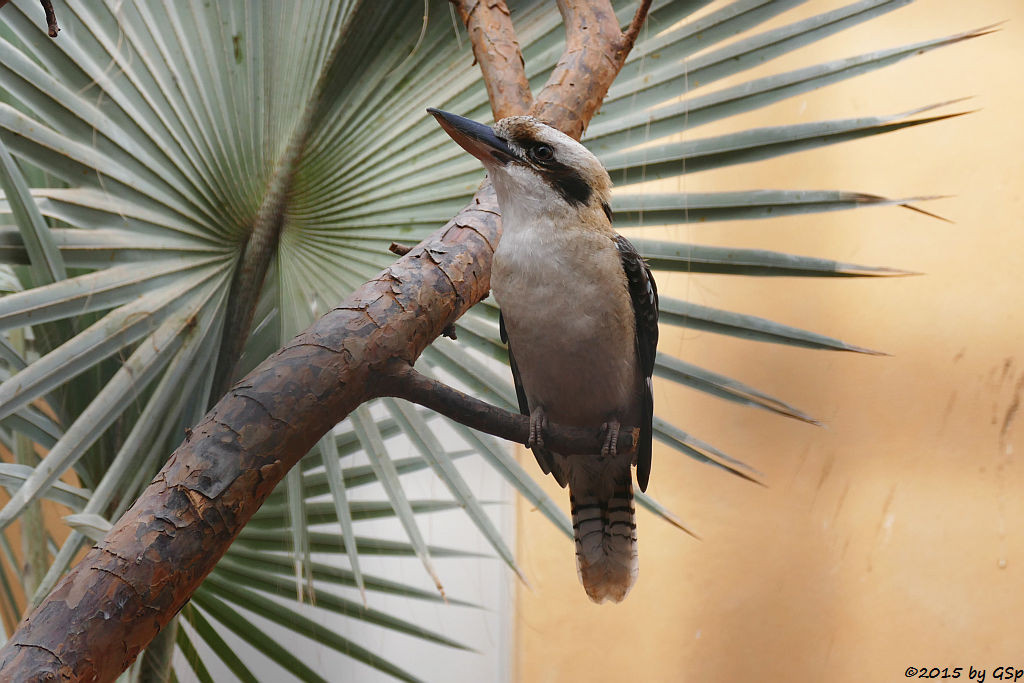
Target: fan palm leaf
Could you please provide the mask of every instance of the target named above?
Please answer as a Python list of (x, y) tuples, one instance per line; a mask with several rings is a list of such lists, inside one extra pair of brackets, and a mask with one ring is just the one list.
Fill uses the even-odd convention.
[[(35, 466), (0, 464), (0, 483), (13, 494), (0, 511), (0, 528), (17, 520), (34, 500), (53, 499), (77, 513), (66, 520), (71, 528), (35, 598), (47, 592), (86, 541), (122, 513), (218, 391), (215, 373), (246, 371), (392, 260), (389, 243), (419, 241), (466, 204), (483, 176), (477, 163), (459, 151), (422, 111), (432, 105), (484, 120), (490, 116), (486, 91), (442, 0), (419, 3), (310, 0), (299, 3), (198, 2), (170, 3), (69, 2), (62, 11), (60, 40), (50, 41), (39, 22), (37, 2), (15, 0), (0, 17), (0, 261), (11, 266), (0, 307), (0, 355), (6, 366), (0, 386), (0, 441), (10, 447), (13, 432), (27, 435), (46, 453)], [(176, 642), (199, 680), (211, 680), (202, 659), (208, 651), (243, 681), (256, 678), (219, 634), (226, 628), (301, 679), (320, 675), (246, 620), (246, 610), (400, 679), (416, 680), (389, 657), (317, 625), (301, 601), (315, 596), (316, 608), (449, 646), (463, 647), (442, 634), (370, 608), (369, 591), (435, 601), (439, 595), (362, 571), (359, 556), (418, 557), (441, 587), (431, 559), (467, 553), (429, 545), (418, 528), (421, 515), (460, 506), (500, 558), (519, 573), (507, 541), (461, 473), (458, 461), (472, 451), (570, 536), (568, 518), (498, 440), (392, 400), (361, 408), (319, 444), (263, 507), (186, 610)], [(903, 113), (746, 130), (679, 142), (677, 134), (979, 35), (981, 29), (714, 87), (720, 81), (903, 6), (912, 0), (864, 0), (767, 30), (761, 25), (801, 3), (797, 0), (661, 0), (583, 141), (604, 160), (619, 188), (613, 202), (618, 227), (673, 225), (693, 221), (748, 219), (909, 203), (851, 191), (813, 189), (657, 194), (629, 187), (640, 182), (750, 162), (943, 120), (958, 113), (934, 113), (935, 104)], [(651, 238), (635, 240), (655, 270), (759, 276), (868, 277), (903, 275), (903, 271), (759, 250), (730, 250)], [(485, 301), (456, 323), (458, 342), (440, 339), (422, 356), (419, 367), (507, 408), (516, 405), (492, 302)], [(758, 341), (873, 354), (858, 345), (747, 314), (717, 310), (664, 296), (662, 322)], [(813, 423), (809, 414), (738, 380), (660, 353), (657, 376), (727, 400)], [(563, 50), (560, 16), (551, 2), (510, 2), (532, 87), (541, 86)], [(686, 456), (753, 480), (757, 471), (665, 420), (656, 420), (656, 438)], [(444, 500), (410, 500), (402, 477), (429, 467), (451, 495)], [(361, 519), (393, 516), (409, 542), (356, 535)], [(31, 360), (10, 344), (10, 336), (28, 329), (40, 332)], [(417, 456), (398, 459), (388, 452), (394, 438), (411, 445)], [(684, 524), (645, 495), (641, 503), (678, 527)], [(371, 484), (384, 494), (374, 501), (351, 497), (358, 487)], [(363, 605), (331, 592), (331, 585), (362, 592)], [(614, 3), (623, 24), (635, 8), (624, 0)]]

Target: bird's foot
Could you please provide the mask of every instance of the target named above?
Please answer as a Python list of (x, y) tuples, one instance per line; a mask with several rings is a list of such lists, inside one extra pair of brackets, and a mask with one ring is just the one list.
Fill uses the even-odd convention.
[(543, 433), (548, 424), (545, 412), (542, 407), (537, 407), (530, 413), (530, 426), (529, 437), (527, 445), (531, 449), (544, 447), (544, 438)]
[(617, 452), (617, 444), (621, 425), (617, 420), (613, 420), (603, 423), (601, 428), (604, 439), (604, 443), (602, 447), (601, 455), (606, 458), (615, 456)]

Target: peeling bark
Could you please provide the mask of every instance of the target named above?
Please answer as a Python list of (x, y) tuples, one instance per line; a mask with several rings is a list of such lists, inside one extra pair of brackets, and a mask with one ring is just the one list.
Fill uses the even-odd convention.
[[(147, 489), (104, 538), (64, 578), (0, 650), (0, 681), (54, 680), (110, 681), (126, 668), (169, 620), (179, 611), (278, 482), (321, 437), (362, 402), (379, 395), (415, 394), (415, 386), (402, 388), (395, 368), (410, 368), (426, 346), (489, 291), (490, 259), (500, 237), (500, 218), (492, 187), (485, 181), (469, 205), (453, 219), (235, 384), (188, 435)], [(530, 111), (578, 138), (617, 73), (632, 42), (619, 31), (608, 0), (584, 2), (559, 2), (567, 27), (567, 52)], [(530, 90), (489, 88), (496, 117), (523, 111)], [(487, 0), (466, 20), (480, 22), (473, 48), (487, 36), (485, 18), (500, 20), (502, 1)], [(493, 57), (503, 68), (522, 71), (521, 57), (479, 50), (476, 57), (487, 74)], [(510, 22), (501, 30), (515, 42)]]
[(525, 72), (524, 61), (511, 19), (510, 12), (504, 0), (451, 0), (456, 7), (469, 33), (475, 59), (479, 65), (484, 79), (495, 120), (509, 116), (525, 114), (530, 108), (533, 99)]
[(651, 4), (651, 0), (642, 0), (630, 25), (625, 33), (621, 32), (610, 1), (595, 2), (587, 0), (557, 0), (566, 30), (566, 48), (544, 88), (538, 96), (532, 112), (536, 117), (557, 127), (576, 139), (580, 138), (587, 124), (599, 107), (630, 51)]

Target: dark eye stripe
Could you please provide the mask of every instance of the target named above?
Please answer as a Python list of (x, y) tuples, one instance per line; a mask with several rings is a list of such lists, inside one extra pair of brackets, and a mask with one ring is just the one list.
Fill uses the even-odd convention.
[(589, 201), (592, 191), (591, 187), (575, 169), (561, 164), (557, 164), (548, 169), (542, 171), (551, 181), (554, 187), (567, 203), (574, 205), (586, 205)]
[(553, 158), (544, 160), (537, 159), (532, 152), (539, 146), (544, 146), (554, 150), (551, 146), (530, 138), (522, 137), (513, 137), (510, 141), (515, 143), (519, 148), (525, 151), (529, 161), (541, 174), (545, 176), (563, 199), (571, 205), (587, 205), (593, 190), (580, 173), (575, 168), (562, 163)]

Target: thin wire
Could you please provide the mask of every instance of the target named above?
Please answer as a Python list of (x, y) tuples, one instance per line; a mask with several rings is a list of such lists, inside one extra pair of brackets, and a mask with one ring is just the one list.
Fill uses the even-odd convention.
[(429, 20), (429, 0), (424, 0), (423, 19), (420, 33), (416, 42), (411, 51), (403, 61), (386, 75), (385, 78), (388, 77), (402, 69), (416, 54), (424, 39), (427, 31)]
[[(687, 247), (687, 276), (684, 291), (684, 300), (689, 301), (691, 297), (691, 289), (693, 280), (692, 273), (693, 228), (689, 220), (689, 214), (686, 165), (686, 156), (685, 151), (681, 157), (681, 174), (677, 179), (677, 186), (683, 197), (683, 206), (684, 218), (683, 229)], [(683, 64), (684, 89), (683, 94), (685, 104), (684, 115), (684, 122), (681, 142), (685, 142), (685, 137), (688, 131), (689, 103), (688, 97), (689, 89), (689, 59), (684, 57)], [(678, 355), (682, 357), (682, 347), (686, 338), (685, 329), (686, 315), (683, 319), (684, 324), (680, 338)]]
[(463, 49), (459, 27), (459, 22), (456, 16), (454, 6), (452, 3), (448, 3), (448, 7), (452, 23), (454, 33), (456, 38), (458, 49), (461, 53), (462, 47)]

